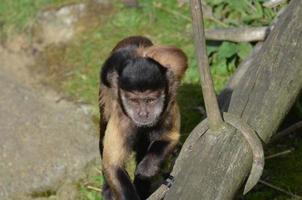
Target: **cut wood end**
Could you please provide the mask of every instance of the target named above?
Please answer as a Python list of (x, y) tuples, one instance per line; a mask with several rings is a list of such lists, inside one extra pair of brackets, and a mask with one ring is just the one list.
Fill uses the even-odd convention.
[(253, 162), (252, 168), (246, 183), (244, 189), (243, 193), (244, 195), (250, 191), (258, 182), (259, 181), (263, 171), (264, 165), (264, 156), (261, 157), (260, 156), (258, 160)]

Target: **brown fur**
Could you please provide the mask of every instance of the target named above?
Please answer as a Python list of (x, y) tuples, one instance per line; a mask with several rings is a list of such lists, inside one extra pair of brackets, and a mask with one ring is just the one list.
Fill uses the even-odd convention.
[[(101, 147), (103, 171), (107, 181), (115, 197), (118, 199), (122, 198), (125, 187), (119, 180), (117, 173), (116, 173), (118, 169), (123, 169), (126, 161), (132, 150), (129, 141), (132, 141), (135, 136), (137, 129), (133, 123), (123, 112), (118, 97), (118, 80), (117, 73), (112, 73), (110, 78), (111, 82), (111, 87), (109, 88), (102, 84), (100, 86), (99, 107), (100, 105), (100, 124), (106, 127), (100, 128), (100, 143)], [(176, 91), (179, 85), (181, 79), (187, 68), (187, 59), (185, 55), (181, 50), (174, 47), (164, 46), (152, 46), (152, 43), (149, 39), (139, 36), (127, 38), (117, 44), (112, 51), (113, 52), (130, 45), (137, 47), (137, 56), (152, 58), (163, 66), (168, 68), (167, 77), (169, 81), (169, 93), (167, 94), (170, 98), (166, 111), (162, 116), (163, 120), (161, 125), (161, 129), (166, 131), (160, 133), (159, 135), (152, 139), (154, 143), (157, 141), (165, 141), (168, 145), (164, 147), (163, 159), (173, 150), (179, 139), (180, 135), (180, 115), (178, 106), (176, 102)], [(153, 161), (153, 155), (145, 158)], [(154, 160), (154, 164), (161, 161)], [(143, 168), (142, 172), (143, 174), (145, 170)], [(112, 197), (104, 197), (109, 199)]]
[(180, 80), (184, 74), (187, 68), (187, 58), (183, 51), (175, 47), (169, 46), (151, 46), (149, 47), (141, 47), (137, 49), (137, 53), (139, 56), (152, 58), (163, 66), (168, 68), (172, 70), (177, 79)]
[(121, 41), (113, 48), (112, 52), (114, 52), (118, 50), (119, 49), (126, 47), (130, 45), (134, 45), (138, 47), (145, 47), (152, 46), (153, 44), (148, 38), (140, 36), (132, 36), (130, 37), (129, 37)]
[(171, 115), (173, 124), (171, 130), (166, 133), (162, 135), (161, 140), (174, 141), (177, 143), (179, 139), (180, 135), (180, 115), (179, 108), (176, 102), (175, 102), (172, 107), (171, 111), (172, 117)]
[(153, 45), (153, 43), (147, 38), (140, 36), (133, 36), (125, 39), (121, 41), (113, 48), (112, 52), (114, 52), (120, 49), (128, 46), (131, 45), (137, 46), (137, 56), (144, 57), (148, 57), (153, 59), (159, 63), (163, 66), (168, 68), (172, 70), (177, 79), (180, 80), (184, 74), (188, 66), (187, 63), (187, 58), (185, 54), (181, 49), (171, 46), (167, 46)]
[(122, 132), (121, 130), (126, 130), (128, 123), (119, 117), (117, 112), (111, 112), (114, 114), (110, 118), (107, 127), (103, 141), (104, 149), (102, 157), (104, 159), (102, 160), (103, 166), (103, 170), (106, 176), (110, 186), (116, 191), (114, 191), (117, 195), (121, 190), (121, 186), (118, 182), (115, 173), (116, 167), (123, 167), (125, 159), (130, 155), (130, 149), (126, 148), (126, 144), (125, 143), (127, 135)]

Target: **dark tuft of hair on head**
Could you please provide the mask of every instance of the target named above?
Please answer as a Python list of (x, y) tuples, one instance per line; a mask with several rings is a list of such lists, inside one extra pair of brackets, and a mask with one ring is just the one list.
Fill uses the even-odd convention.
[(119, 85), (123, 90), (132, 91), (138, 91), (155, 90), (167, 87), (167, 82), (166, 73), (167, 69), (154, 60), (150, 58), (137, 57), (132, 59), (127, 60), (124, 67), (119, 73)]

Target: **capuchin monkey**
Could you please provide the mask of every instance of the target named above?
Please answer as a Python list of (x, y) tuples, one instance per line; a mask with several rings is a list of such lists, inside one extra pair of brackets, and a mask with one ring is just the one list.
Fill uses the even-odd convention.
[[(180, 129), (180, 115), (178, 106), (176, 100), (176, 92), (182, 77), (187, 68), (187, 60), (186, 56), (180, 49), (169, 46), (155, 46), (148, 38), (140, 36), (133, 36), (124, 39), (116, 45), (102, 67), (100, 76), (101, 80), (100, 85), (99, 105), (100, 109), (100, 150), (102, 158), (102, 167), (105, 180), (103, 187), (102, 194), (105, 200), (117, 199), (118, 200), (133, 200), (146, 199), (151, 193), (150, 189), (151, 185), (150, 179), (159, 173), (161, 167), (164, 161), (173, 150), (178, 142)], [(135, 176), (133, 184), (125, 169), (125, 161), (134, 150), (137, 164), (135, 172)]]

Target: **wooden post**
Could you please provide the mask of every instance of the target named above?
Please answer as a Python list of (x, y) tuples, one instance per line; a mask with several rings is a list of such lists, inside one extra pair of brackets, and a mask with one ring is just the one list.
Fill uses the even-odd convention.
[(203, 94), (203, 96), (207, 113), (209, 128), (213, 130), (216, 130), (222, 127), (223, 121), (219, 109), (213, 83), (210, 72), (207, 54), (206, 47), (204, 27), (201, 0), (192, 0), (190, 1), (192, 17), (193, 31), (198, 65), (199, 65), (200, 78)]

